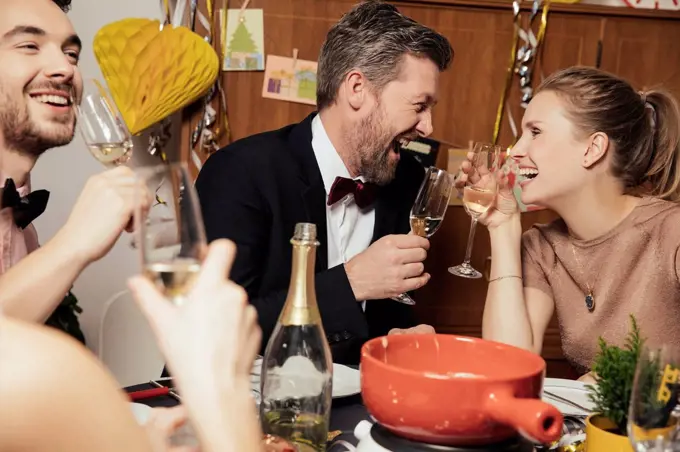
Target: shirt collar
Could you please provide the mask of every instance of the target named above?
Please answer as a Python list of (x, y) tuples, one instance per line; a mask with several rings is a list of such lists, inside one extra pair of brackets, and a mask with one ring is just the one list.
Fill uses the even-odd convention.
[[(329, 138), (321, 120), (320, 115), (317, 114), (312, 121), (312, 146), (321, 174), (326, 192), (329, 193), (336, 177), (340, 177), (351, 178), (350, 173)], [(355, 179), (363, 180), (363, 176)]]
[[(30, 175), (31, 174), (27, 175), (25, 183), (21, 187), (16, 187), (18, 192), (19, 196), (23, 197), (27, 195), (31, 192), (31, 184)], [(4, 188), (7, 177), (3, 174), (0, 169), (0, 189)]]

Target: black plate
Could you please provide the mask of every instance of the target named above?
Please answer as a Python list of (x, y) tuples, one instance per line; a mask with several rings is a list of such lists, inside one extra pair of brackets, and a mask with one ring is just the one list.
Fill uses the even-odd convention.
[(534, 452), (534, 446), (531, 442), (521, 437), (516, 437), (496, 444), (480, 446), (464, 446), (460, 447), (437, 445), (418, 442), (397, 436), (382, 426), (376, 423), (371, 429), (370, 435), (376, 443), (390, 451), (401, 452), (507, 452)]

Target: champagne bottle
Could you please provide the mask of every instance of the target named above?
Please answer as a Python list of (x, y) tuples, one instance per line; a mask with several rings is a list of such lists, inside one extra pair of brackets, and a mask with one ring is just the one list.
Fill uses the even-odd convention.
[(264, 354), (261, 375), (261, 392), (260, 417), (264, 433), (279, 436), (295, 444), (299, 452), (322, 452), (326, 450), (332, 395), (332, 357), (322, 324), (315, 293), (315, 265), (316, 249), (319, 245), (316, 236), (316, 225), (308, 223), (297, 223), (292, 241), (293, 249), (291, 278), (287, 298)]

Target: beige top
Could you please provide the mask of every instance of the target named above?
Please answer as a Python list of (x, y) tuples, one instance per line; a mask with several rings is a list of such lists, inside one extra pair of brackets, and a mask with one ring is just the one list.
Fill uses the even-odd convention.
[[(566, 225), (561, 219), (547, 225), (536, 225), (523, 234), (522, 253), (524, 286), (539, 289), (553, 298), (559, 322), (563, 351), (566, 358), (581, 371), (588, 371), (598, 350), (598, 337), (602, 336), (608, 343), (622, 346), (630, 328), (629, 314), (635, 315), (642, 335), (650, 345), (673, 343), (680, 347), (680, 287), (679, 274), (680, 254), (680, 205), (666, 201), (645, 197), (639, 203), (627, 217), (609, 232), (594, 240), (577, 240), (569, 235)], [(593, 292), (595, 307), (593, 312), (588, 311), (585, 301), (589, 285)]]

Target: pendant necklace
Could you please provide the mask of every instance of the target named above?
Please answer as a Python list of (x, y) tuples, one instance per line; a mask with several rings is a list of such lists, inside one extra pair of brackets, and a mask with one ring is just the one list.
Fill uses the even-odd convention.
[[(595, 301), (593, 293), (593, 289), (586, 279), (585, 284), (586, 282), (587, 293), (585, 296), (585, 305), (589, 312), (593, 312), (595, 308)], [(572, 242), (571, 244), (572, 252), (579, 268), (579, 270), (583, 279), (583, 267), (580, 262), (576, 254), (576, 250)]]

